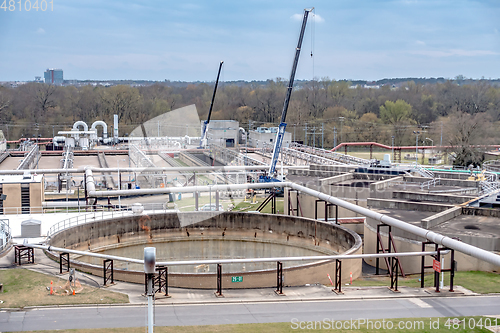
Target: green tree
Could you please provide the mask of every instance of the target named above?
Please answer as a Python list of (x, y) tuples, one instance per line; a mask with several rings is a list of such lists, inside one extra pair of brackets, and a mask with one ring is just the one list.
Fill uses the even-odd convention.
[(410, 117), (412, 109), (412, 106), (403, 100), (400, 99), (395, 102), (390, 101), (386, 101), (384, 105), (380, 106), (380, 115), (382, 119), (385, 123), (395, 125), (408, 121)]
[(390, 101), (386, 101), (384, 105), (380, 106), (380, 114), (381, 118), (384, 123), (392, 125), (393, 129), (393, 134), (395, 138), (395, 145), (401, 145), (407, 135), (409, 131), (408, 125), (415, 123), (413, 119), (411, 119), (412, 106), (403, 100), (400, 99), (395, 102)]

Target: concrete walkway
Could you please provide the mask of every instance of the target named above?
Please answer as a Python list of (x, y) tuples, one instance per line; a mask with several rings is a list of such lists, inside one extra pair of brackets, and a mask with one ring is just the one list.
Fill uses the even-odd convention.
[[(280, 296), (275, 293), (273, 288), (243, 289), (223, 289), (223, 297), (216, 297), (214, 293), (216, 289), (216, 282), (214, 278), (214, 290), (200, 289), (168, 288), (170, 298), (158, 293), (156, 299), (156, 304), (188, 304), (266, 302), (293, 301), (351, 300), (397, 298), (451, 297), (477, 294), (459, 286), (455, 286), (455, 292), (450, 292), (445, 288), (441, 293), (436, 293), (433, 288), (423, 288), (399, 287), (399, 292), (395, 292), (384, 286), (372, 287), (355, 287), (342, 285), (342, 295), (333, 292), (331, 287), (317, 284), (297, 287), (283, 287), (284, 295)], [(127, 294), (131, 304), (143, 304), (147, 301), (144, 295), (144, 285), (117, 281), (114, 285), (107, 287), (107, 290)], [(42, 250), (35, 249), (35, 264), (27, 264), (20, 267), (49, 275), (59, 275), (59, 264), (46, 257)], [(77, 278), (83, 283), (96, 287), (102, 287), (103, 278), (77, 272)], [(14, 250), (12, 249), (0, 259), (0, 269), (19, 269), (14, 263)]]

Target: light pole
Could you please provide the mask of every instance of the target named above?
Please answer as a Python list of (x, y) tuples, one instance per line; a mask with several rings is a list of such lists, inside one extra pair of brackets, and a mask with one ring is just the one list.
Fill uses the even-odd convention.
[(419, 131), (413, 131), (413, 132), (416, 136), (416, 158), (415, 156), (416, 161), (416, 165), (418, 165), (418, 137), (420, 133)]

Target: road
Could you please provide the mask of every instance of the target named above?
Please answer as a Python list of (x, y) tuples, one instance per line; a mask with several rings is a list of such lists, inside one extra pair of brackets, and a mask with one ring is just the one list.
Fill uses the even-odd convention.
[[(375, 319), (431, 317), (458, 317), (476, 315), (500, 315), (500, 296), (494, 296), (442, 297), (410, 298), (344, 301), (340, 300), (291, 302), (287, 301), (275, 302), (190, 305), (163, 305), (155, 307), (155, 316), (156, 326), (201, 325), (280, 322), (303, 321), (343, 320), (356, 319)], [(2, 332), (10, 331), (53, 330), (58, 329), (142, 327), (146, 326), (146, 306), (91, 306), (93, 307), (40, 308), (23, 311), (0, 311), (0, 328)]]

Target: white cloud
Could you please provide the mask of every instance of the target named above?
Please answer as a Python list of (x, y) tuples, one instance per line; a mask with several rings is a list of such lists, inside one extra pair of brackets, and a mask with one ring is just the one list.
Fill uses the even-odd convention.
[(45, 34), (45, 30), (42, 28), (38, 28), (36, 31), (37, 34)]
[[(313, 19), (318, 23), (323, 23), (325, 20), (320, 15), (312, 13), (311, 15), (310, 13), (309, 19)], [(295, 14), (291, 16), (291, 19), (298, 21), (302, 21), (303, 17), (303, 14)]]
[(424, 41), (416, 40), (415, 43), (416, 44), (420, 46), (425, 46), (426, 44)]

